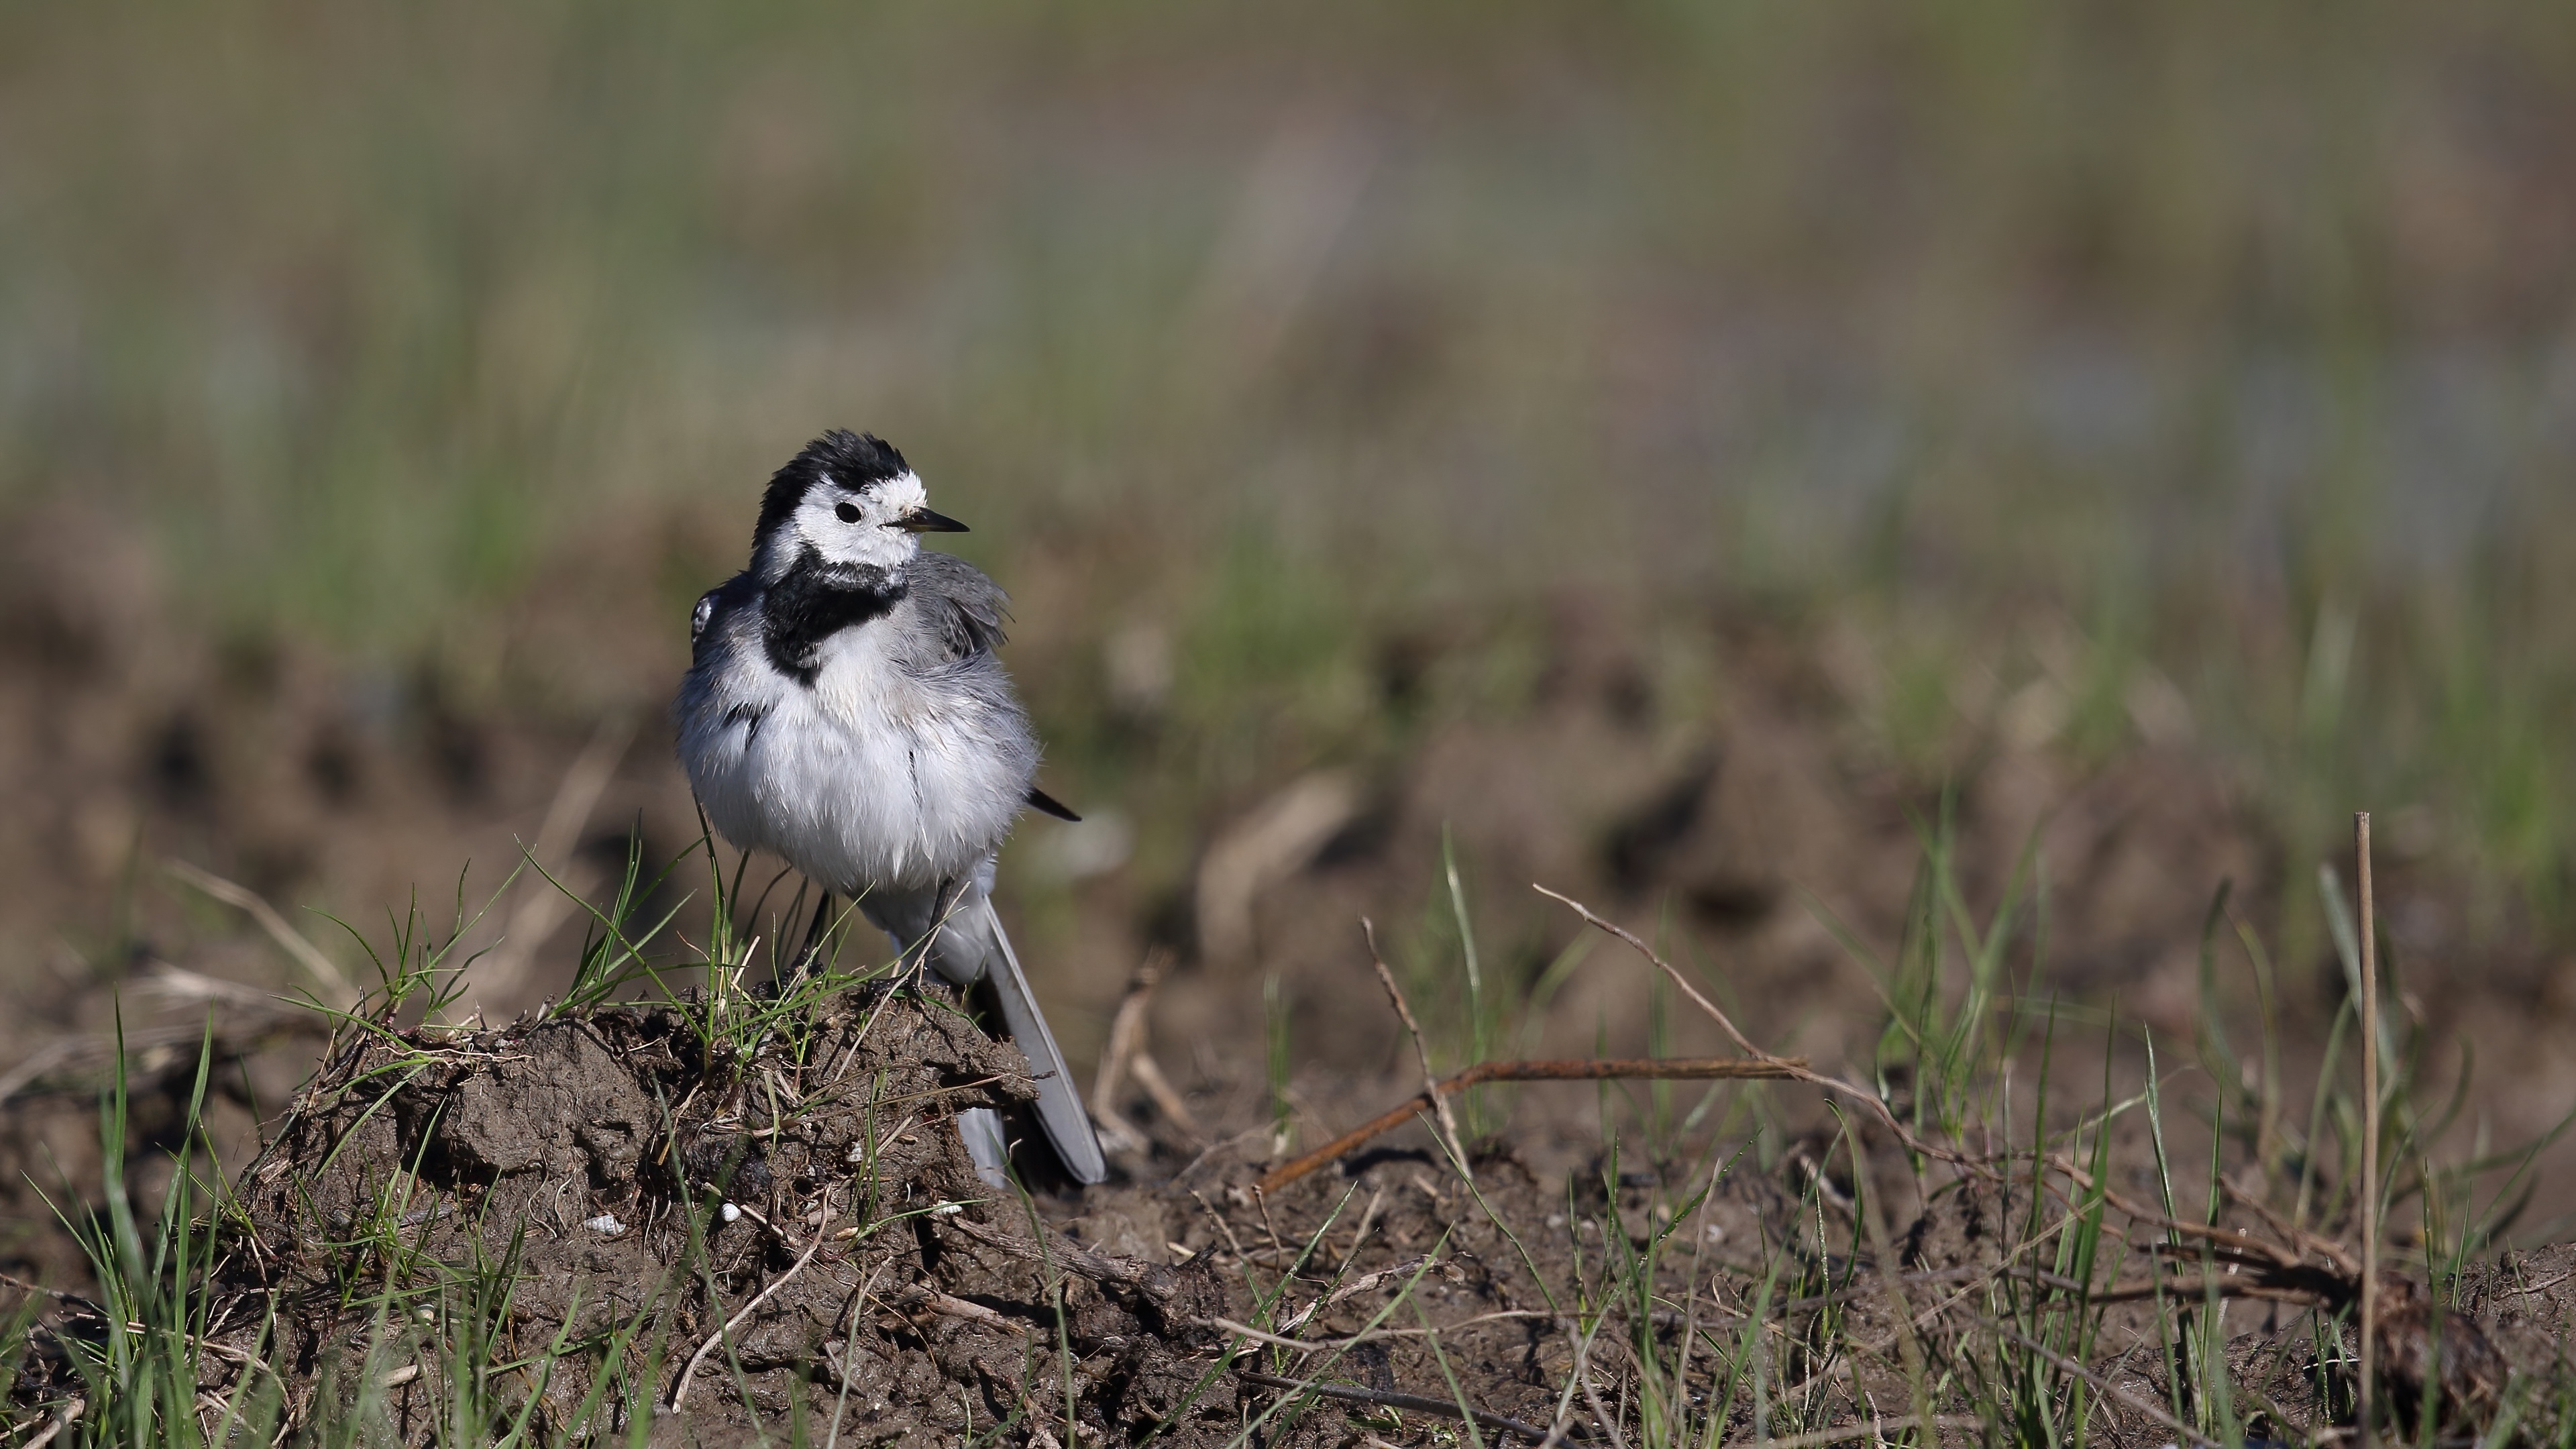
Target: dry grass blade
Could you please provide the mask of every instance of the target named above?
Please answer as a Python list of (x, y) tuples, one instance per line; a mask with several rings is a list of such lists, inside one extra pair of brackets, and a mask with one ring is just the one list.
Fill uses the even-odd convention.
[(2039, 1357), (2061, 1371), (2081, 1379), (2127, 1408), (2154, 1421), (2200, 1449), (2228, 1449), (2221, 1442), (2200, 1433), (2158, 1406), (2121, 1389), (2096, 1372), (2001, 1323), (1980, 1316), (1977, 1321), (1988, 1331)]
[(1105, 1146), (1114, 1151), (1142, 1151), (1149, 1145), (1147, 1137), (1117, 1110), (1117, 1099), (1133, 1058), (1141, 1051), (1152, 992), (1160, 977), (1163, 952), (1150, 950), (1131, 977), (1128, 989), (1115, 1015), (1100, 1059), (1089, 1101), (1089, 1114), (1102, 1130)]
[(1497, 1310), (1453, 1322), (1422, 1328), (1375, 1330), (1341, 1338), (1325, 1339), (1303, 1339), (1265, 1331), (1222, 1316), (1197, 1320), (1203, 1325), (1273, 1347), (1299, 1353), (1340, 1353), (1370, 1343), (1453, 1332), (1487, 1323), (1522, 1321), (1552, 1321), (1556, 1315), (1542, 1310)]
[(138, 994), (181, 1006), (219, 1005), (265, 1012), (301, 1004), (284, 1002), (272, 991), (214, 977), (164, 961), (154, 961), (137, 989)]
[(1096, 1282), (1115, 1283), (1167, 1301), (1171, 1296), (1170, 1270), (1129, 1259), (1094, 1253), (1050, 1232), (1046, 1244), (1008, 1234), (960, 1215), (943, 1219), (945, 1226), (1015, 1257), (1059, 1267)]
[(5, 1273), (0, 1273), (0, 1284), (27, 1294), (44, 1297), (67, 1307), (104, 1318), (108, 1310), (91, 1300), (76, 1294), (48, 1287)]
[(1758, 1443), (1766, 1449), (1813, 1449), (1863, 1439), (1877, 1440), (1887, 1433), (1928, 1427), (1936, 1433), (1948, 1430), (1973, 1430), (1985, 1427), (1986, 1420), (1972, 1415), (1948, 1415), (1928, 1417), (1909, 1415), (1891, 1418), (1874, 1418), (1845, 1425), (1785, 1436), (1770, 1437), (1741, 1443)]
[(1152, 1053), (1140, 1050), (1129, 1065), (1131, 1073), (1165, 1117), (1194, 1145), (1206, 1136), (1181, 1094), (1171, 1083)]
[(186, 862), (173, 859), (165, 862), (166, 873), (216, 900), (244, 911), (327, 992), (332, 1005), (345, 1006), (356, 1001), (359, 993), (337, 966), (256, 892)]
[(1779, 1068), (1778, 1077), (1803, 1082), (1863, 1105), (1912, 1152), (1973, 1172), (1987, 1173), (1986, 1166), (1957, 1151), (1923, 1139), (1902, 1124), (1874, 1091), (1812, 1070), (1805, 1061), (1776, 1057), (1754, 1046), (1727, 1014), (1640, 937), (1593, 912), (1581, 902), (1534, 882), (1532, 889), (1573, 909), (1586, 923), (1623, 941), (1663, 974), (1753, 1059)]
[(739, 1328), (761, 1305), (804, 1270), (830, 1237), (828, 1220), (815, 1233), (812, 1241), (792, 1266), (766, 1286), (699, 1346), (688, 1362), (672, 1390), (667, 1407), (676, 1414), (682, 1406), (691, 1383), (706, 1357), (716, 1346)]
[[(1897, 1319), (1896, 1339), (1918, 1424), (1934, 1420), (1928, 1386), (1925, 1358), (1902, 1272), (1884, 1272), (1879, 1275)], [(1865, 1226), (1879, 1264), (1894, 1264), (1900, 1261), (1892, 1248), (1883, 1202), (1865, 1145), (1853, 1140), (1848, 1145)]]
[(2368, 1449), (2372, 1441), (2374, 1402), (2374, 1349), (2378, 1312), (2377, 1285), (2380, 1109), (2378, 992), (2376, 983), (2375, 918), (2370, 815), (2364, 811), (2354, 816), (2358, 882), (2358, 942), (2362, 1000), (2358, 1003), (2362, 1058), (2362, 1113), (2359, 1230), (2362, 1239), (2358, 1321), (2357, 1424), (2361, 1449)]
[(1717, 1024), (1747, 1055), (1767, 1058), (1768, 1054), (1755, 1045), (1737, 1027), (1726, 1013), (1712, 1002), (1640, 937), (1593, 912), (1581, 902), (1533, 882), (1534, 890), (1571, 908), (1589, 924), (1625, 942), (1666, 975), (1685, 995)]
[(73, 1398), (63, 1403), (47, 1420), (44, 1426), (23, 1442), (19, 1449), (43, 1449), (84, 1414), (88, 1406), (85, 1398)]
[[(848, 1398), (857, 1357), (851, 1338), (844, 1338), (838, 1366), (839, 1381), (833, 1416), (824, 1449), (835, 1449), (848, 1405)], [(879, 1260), (851, 1301), (843, 1320), (849, 1325), (848, 1333), (854, 1335), (881, 1278), (892, 1258)]]
[(1375, 936), (1373, 922), (1363, 915), (1360, 922), (1373, 967), (1413, 1045), (1425, 1086), (1424, 1096), (1429, 1099), (1435, 1114), (1437, 1125), (1460, 1174), (1472, 1183), (1474, 1177), (1453, 1111), (1431, 1064), (1423, 1034), (1402, 992), (1382, 958)]
[[(634, 735), (634, 717), (620, 712), (604, 719), (558, 785), (528, 857), (548, 869), (563, 869)], [(564, 891), (551, 888), (540, 879), (521, 883), (525, 893), (509, 917), (500, 942), (476, 965), (474, 986), (478, 996), (503, 1000), (520, 987), (538, 948), (575, 912), (579, 903)]]
[(1409, 1410), (1457, 1420), (1471, 1419), (1479, 1426), (1523, 1437), (1535, 1445), (1551, 1437), (1547, 1429), (1489, 1411), (1462, 1407), (1451, 1401), (1392, 1391), (1385, 1391), (1283, 1378), (1238, 1367), (1233, 1372), (1244, 1381), (1280, 1390), (1309, 1393), (1341, 1402)]
[(1786, 1080), (1812, 1075), (1803, 1060), (1772, 1058), (1750, 1061), (1733, 1058), (1676, 1058), (1672, 1059), (1560, 1059), (1482, 1063), (1450, 1077), (1318, 1149), (1272, 1170), (1256, 1186), (1267, 1195), (1312, 1173), (1431, 1108), (1436, 1099), (1492, 1082), (1639, 1080)]
[[(2197, 1301), (2208, 1297), (2249, 1299), (2308, 1307), (2333, 1308), (2346, 1300), (2329, 1289), (2221, 1276), (2115, 1283), (2084, 1295), (2090, 1304), (2101, 1305), (2148, 1301), (2161, 1296), (2178, 1301)], [(2084, 1294), (2083, 1284), (2054, 1274), (2031, 1274), (2031, 1280), (2066, 1293)]]
[(927, 1289), (916, 1289), (900, 1297), (899, 1301), (908, 1304), (916, 1304), (942, 1316), (955, 1318), (1021, 1337), (1029, 1336), (1029, 1327), (1007, 1318), (996, 1310), (943, 1292)]
[[(80, 1073), (106, 1072), (122, 1059), (141, 1072), (152, 1073), (179, 1062), (193, 1063), (197, 1046), (210, 1043), (203, 1020), (126, 1030), (121, 1037), (113, 1034), (66, 1036), (46, 1045), (0, 1076), (0, 1104), (51, 1079), (69, 1079), (81, 1091), (95, 1085), (81, 1080)], [(304, 1004), (264, 997), (260, 1004), (237, 1015), (211, 1036), (210, 1051), (217, 1060), (246, 1057), (281, 1037), (296, 1034), (324, 1035), (328, 1020)]]
[[(2098, 1193), (2107, 1204), (2132, 1220), (2167, 1232), (2208, 1242), (2214, 1254), (2285, 1275), (2310, 1267), (2297, 1249), (2268, 1244), (2226, 1227), (2177, 1219), (2144, 1205), (2099, 1182), (2062, 1154), (2049, 1154), (2046, 1165), (2086, 1191)], [(2300, 1239), (2349, 1279), (2358, 1277), (2358, 1266), (2349, 1251), (2312, 1234), (2300, 1234)]]
[(21, 1090), (59, 1068), (77, 1054), (82, 1044), (78, 1038), (64, 1038), (49, 1044), (30, 1054), (15, 1067), (0, 1075), (0, 1103), (4, 1103)]
[(1311, 860), (1358, 810), (1360, 797), (1356, 781), (1341, 771), (1318, 771), (1295, 780), (1218, 837), (1206, 852), (1199, 869), (1195, 897), (1202, 958), (1215, 963), (1234, 963), (1250, 959), (1254, 944), (1254, 905), (1261, 892)]
[(2361, 1269), (2358, 1258), (2338, 1242), (2303, 1228), (2284, 1218), (2258, 1196), (2222, 1175), (2218, 1184), (2229, 1200), (2253, 1212), (2297, 1251), (2317, 1254), (2336, 1266), (2348, 1278), (2357, 1279)]
[(1156, 948), (1138, 965), (1115, 1016), (1095, 1080), (1089, 1104), (1091, 1115), (1107, 1132), (1117, 1150), (1144, 1151), (1150, 1144), (1145, 1134), (1116, 1109), (1120, 1092), (1130, 1078), (1149, 1095), (1168, 1123), (1194, 1143), (1200, 1135), (1199, 1126), (1146, 1047), (1152, 997), (1172, 958), (1166, 949)]

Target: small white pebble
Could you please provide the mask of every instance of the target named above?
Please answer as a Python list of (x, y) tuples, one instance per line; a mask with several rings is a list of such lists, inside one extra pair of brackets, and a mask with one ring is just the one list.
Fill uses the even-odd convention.
[(1710, 1222), (1704, 1229), (1704, 1236), (1707, 1242), (1713, 1245), (1723, 1243), (1726, 1239), (1726, 1231), (1722, 1225)]
[(951, 1201), (944, 1201), (934, 1206), (930, 1211), (934, 1215), (952, 1215), (964, 1212), (964, 1204)]
[(730, 1202), (726, 1202), (720, 1205), (720, 1216), (722, 1221), (729, 1224), (738, 1220), (741, 1216), (741, 1209), (736, 1205)]
[(585, 1220), (582, 1226), (592, 1231), (605, 1235), (619, 1234), (626, 1230), (626, 1225), (613, 1214), (604, 1213), (589, 1219)]

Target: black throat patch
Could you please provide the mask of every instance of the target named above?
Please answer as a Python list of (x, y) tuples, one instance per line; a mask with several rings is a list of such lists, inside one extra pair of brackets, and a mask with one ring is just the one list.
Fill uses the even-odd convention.
[(762, 608), (763, 643), (772, 665), (810, 689), (816, 681), (821, 645), (835, 633), (884, 616), (907, 595), (907, 583), (899, 572), (851, 565), (828, 564), (810, 547), (804, 550), (786, 575), (767, 589)]

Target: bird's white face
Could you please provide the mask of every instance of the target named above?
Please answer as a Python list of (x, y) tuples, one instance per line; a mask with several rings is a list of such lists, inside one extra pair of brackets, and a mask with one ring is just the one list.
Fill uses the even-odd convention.
[(783, 531), (790, 536), (777, 541), (777, 567), (782, 568), (809, 547), (826, 563), (894, 571), (910, 561), (919, 551), (918, 533), (924, 530), (924, 518), (938, 519), (926, 510), (926, 491), (917, 474), (906, 472), (863, 489), (849, 489), (827, 480), (810, 487)]

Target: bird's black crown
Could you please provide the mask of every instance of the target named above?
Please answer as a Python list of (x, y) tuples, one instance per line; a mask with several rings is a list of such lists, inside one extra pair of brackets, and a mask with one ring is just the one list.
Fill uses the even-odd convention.
[(801, 504), (808, 489), (827, 476), (836, 484), (859, 492), (910, 470), (899, 450), (871, 434), (855, 434), (845, 429), (834, 429), (816, 438), (773, 475), (766, 489), (756, 529), (755, 542), (769, 538)]

